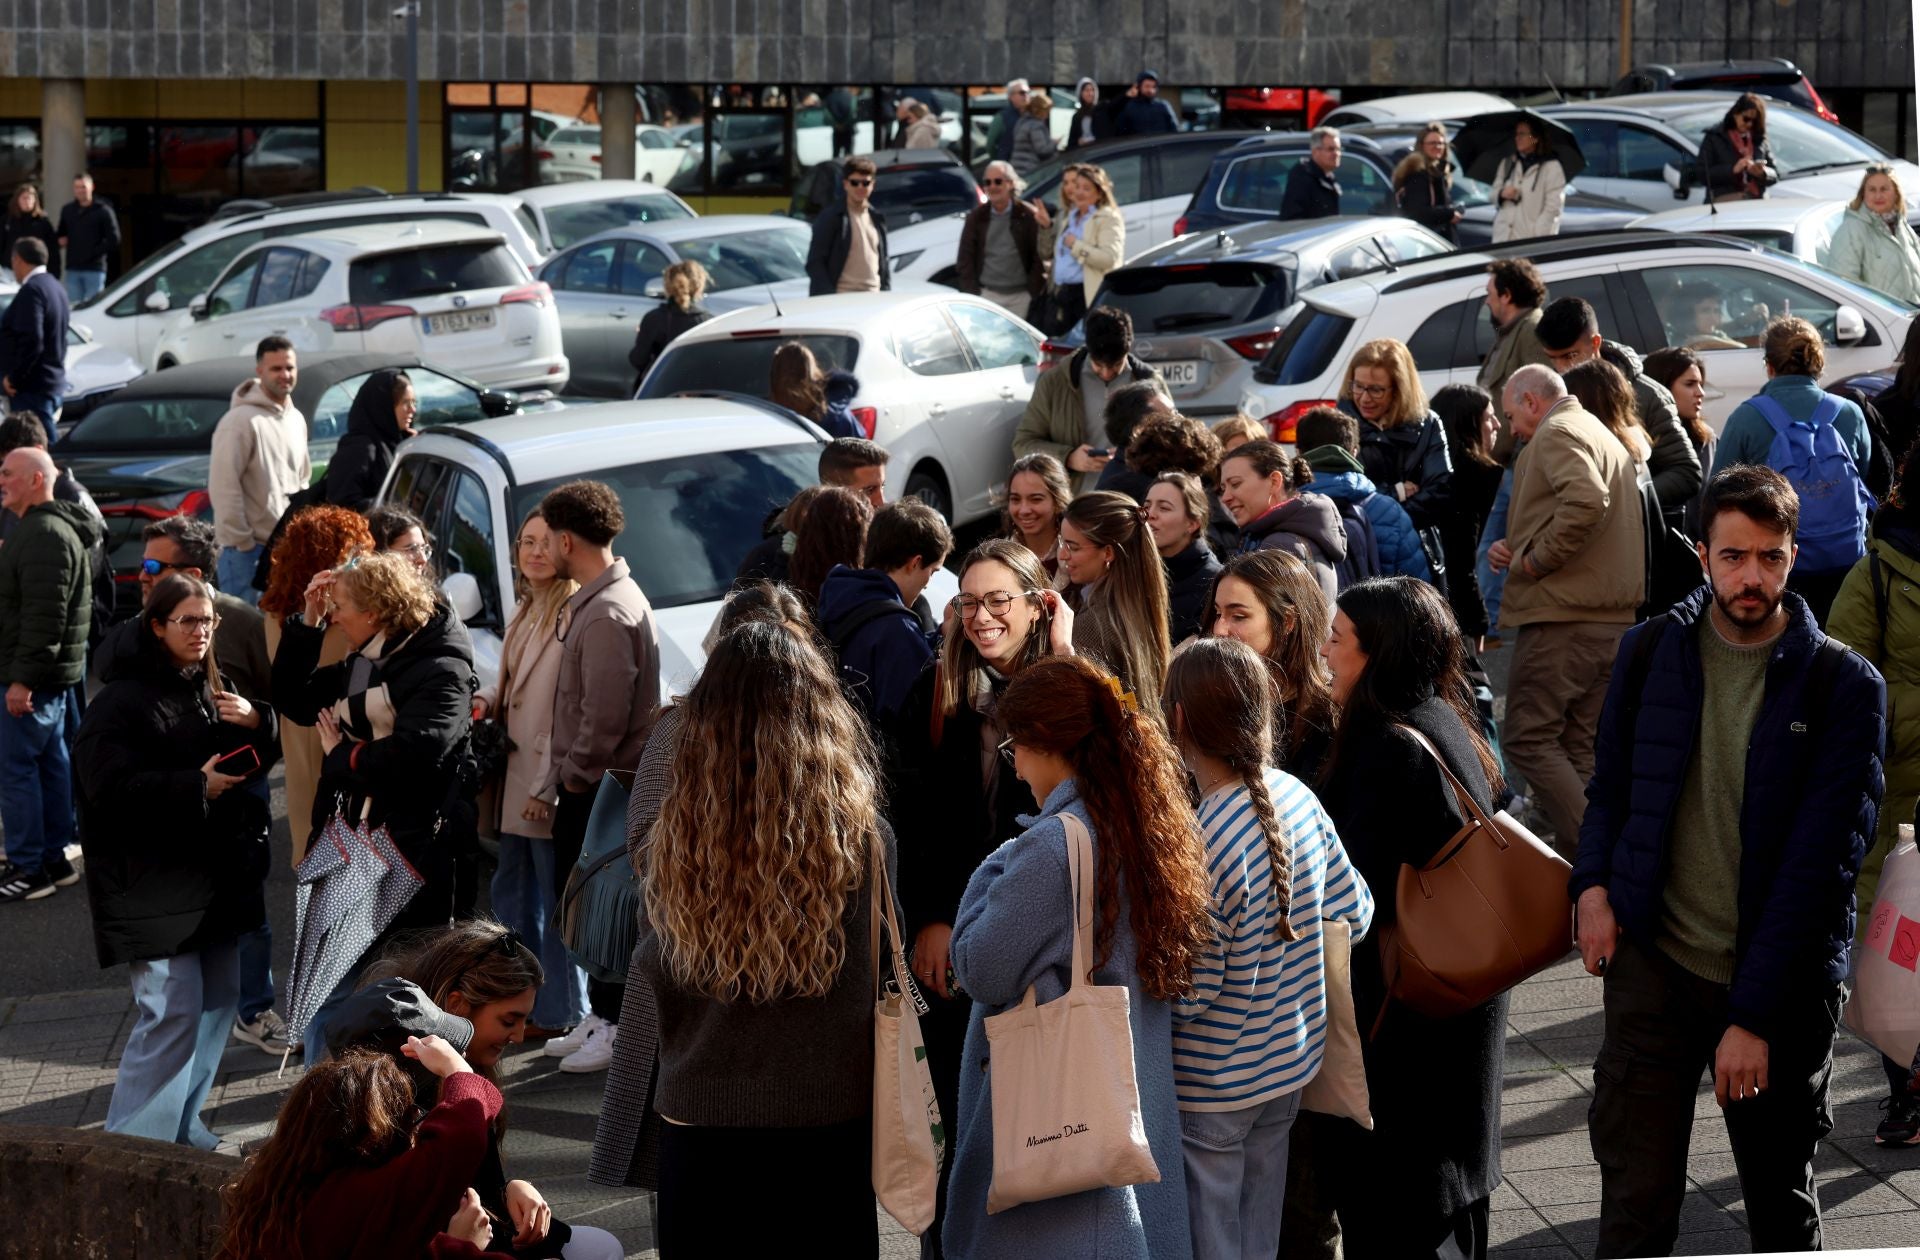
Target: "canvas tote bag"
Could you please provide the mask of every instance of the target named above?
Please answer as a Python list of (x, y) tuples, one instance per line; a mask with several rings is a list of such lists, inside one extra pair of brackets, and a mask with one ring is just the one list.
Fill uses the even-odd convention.
[(1370, 1132), (1374, 1127), (1351, 985), (1351, 925), (1341, 921), (1322, 922), (1323, 980), (1327, 1013), (1323, 1057), (1319, 1070), (1303, 1089), (1300, 1104), (1304, 1110), (1351, 1119)]
[[(904, 956), (893, 893), (878, 840), (872, 846), (870, 945), (875, 991), (872, 1151), (872, 1184), (879, 1203), (903, 1228), (916, 1235), (924, 1234), (934, 1220), (945, 1136), (918, 1020), (927, 1007), (912, 982)], [(892, 984), (887, 983), (881, 964), (880, 931), (884, 922)]]
[(1101, 1188), (1158, 1182), (1161, 1176), (1146, 1138), (1135, 1073), (1127, 988), (1091, 984), (1094, 886), (1093, 843), (1085, 826), (1073, 815), (1063, 814), (1075, 911), (1070, 988), (1061, 998), (1040, 1006), (1031, 986), (1018, 1006), (983, 1020), (989, 1044), (994, 1163), (987, 1208), (989, 1215), (1025, 1203)]
[(1856, 951), (1857, 971), (1854, 990), (1844, 1009), (1844, 1025), (1896, 1063), (1911, 1065), (1920, 1055), (1920, 851), (1916, 851), (1913, 825), (1900, 824), (1897, 844), (1886, 858), (1861, 945)]

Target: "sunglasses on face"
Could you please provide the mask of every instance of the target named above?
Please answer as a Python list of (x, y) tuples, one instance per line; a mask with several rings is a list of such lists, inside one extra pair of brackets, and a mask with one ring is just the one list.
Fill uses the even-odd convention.
[(990, 187), (1006, 185), (1011, 182), (1006, 179), (997, 177), (993, 177), (982, 181), (984, 186)]
[(162, 562), (148, 557), (141, 560), (141, 571), (145, 576), (156, 577), (170, 570), (185, 570), (196, 566)]
[(851, 178), (845, 181), (849, 187), (868, 187), (872, 185), (873, 180), (864, 178)]

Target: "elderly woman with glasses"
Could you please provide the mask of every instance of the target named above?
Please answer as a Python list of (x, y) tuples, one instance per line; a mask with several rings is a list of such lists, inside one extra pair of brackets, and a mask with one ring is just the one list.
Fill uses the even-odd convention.
[(262, 880), (268, 867), (270, 814), (267, 797), (243, 788), (264, 775), (277, 756), (276, 717), (267, 706), (226, 690), (213, 652), (218, 616), (209, 585), (174, 572), (156, 581), (140, 618), (114, 633), (103, 647), (105, 687), (91, 700), (74, 743), (77, 800), (96, 950), (102, 967), (129, 964), (136, 1014), (108, 1108), (106, 1129), (211, 1150), (220, 1142), (199, 1116), (235, 1020), (240, 998), (239, 939), (265, 923)]
[(1766, 105), (1760, 96), (1745, 92), (1733, 103), (1720, 125), (1705, 132), (1700, 151), (1700, 163), (1706, 173), (1708, 198), (1716, 202), (1764, 198), (1769, 187), (1778, 181), (1779, 175), (1766, 134)]
[(1020, 198), (1025, 182), (1009, 162), (996, 160), (987, 165), (982, 181), (988, 200), (968, 213), (961, 234), (957, 259), (957, 287), (964, 292), (980, 295), (1019, 318), (1027, 318), (1033, 299), (1046, 289), (1046, 252), (1040, 240), (1045, 224), (1034, 206)]

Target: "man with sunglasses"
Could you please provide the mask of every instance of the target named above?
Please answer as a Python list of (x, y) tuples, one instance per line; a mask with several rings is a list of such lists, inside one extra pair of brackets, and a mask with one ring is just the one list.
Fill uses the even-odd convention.
[(172, 516), (149, 522), (143, 530), (144, 551), (138, 576), (143, 605), (154, 587), (166, 575), (177, 573), (215, 585), (214, 608), (222, 623), (213, 647), (219, 672), (235, 693), (255, 702), (271, 700), (271, 667), (264, 631), (264, 616), (255, 605), (218, 589), (216, 579), (218, 548), (212, 523), (194, 517)]
[(843, 171), (843, 201), (825, 208), (814, 221), (806, 267), (810, 282), (810, 297), (835, 293), (889, 291), (891, 284), (885, 216), (869, 205), (877, 169), (871, 158), (855, 157), (846, 160)]
[(1045, 252), (1038, 244), (1042, 225), (1034, 207), (1019, 198), (1021, 182), (1010, 162), (995, 160), (988, 164), (981, 182), (989, 200), (968, 213), (962, 230), (957, 260), (957, 287), (963, 292), (979, 295), (1025, 320), (1034, 299), (1046, 289)]

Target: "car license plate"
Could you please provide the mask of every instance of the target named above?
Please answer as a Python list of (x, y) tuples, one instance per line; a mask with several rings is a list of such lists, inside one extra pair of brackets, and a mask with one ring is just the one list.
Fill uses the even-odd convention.
[(1159, 370), (1170, 389), (1190, 389), (1199, 386), (1201, 362), (1194, 360), (1158, 362), (1153, 365)]
[(424, 331), (429, 334), (454, 333), (493, 328), (496, 321), (495, 310), (489, 309), (447, 312), (423, 317)]

